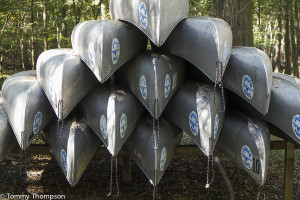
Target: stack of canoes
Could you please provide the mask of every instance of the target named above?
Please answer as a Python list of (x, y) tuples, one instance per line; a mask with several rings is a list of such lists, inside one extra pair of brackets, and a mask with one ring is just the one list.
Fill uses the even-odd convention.
[[(245, 170), (260, 184), (265, 184), (268, 166), (268, 157), (270, 150), (270, 139), (269, 126), (279, 136), (300, 144), (300, 79), (278, 73), (272, 74), (271, 61), (265, 53), (253, 47), (232, 47), (232, 34), (229, 25), (221, 19), (205, 17), (188, 18), (189, 5), (187, 0), (111, 0), (110, 5), (111, 16), (113, 20), (89, 21), (82, 22), (75, 26), (71, 35), (72, 49), (54, 49), (43, 52), (38, 58), (36, 70), (17, 73), (6, 80), (2, 87), (2, 100), (0, 104), (0, 162), (18, 143), (21, 149), (25, 151), (41, 131), (44, 138), (71, 186), (77, 183), (102, 142), (113, 157), (117, 156), (123, 146), (128, 152), (154, 186), (158, 184), (171, 160), (180, 141), (183, 130), (208, 158), (213, 155), (214, 148), (217, 148)], [(148, 38), (151, 42), (147, 50)]]

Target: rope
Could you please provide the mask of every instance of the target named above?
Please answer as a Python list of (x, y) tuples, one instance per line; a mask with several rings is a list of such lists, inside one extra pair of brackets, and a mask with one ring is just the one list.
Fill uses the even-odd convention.
[(159, 145), (159, 119), (157, 119), (153, 118), (153, 146), (155, 153), (155, 158), (154, 175), (153, 192), (153, 200), (156, 200), (158, 195), (157, 190), (157, 179), (156, 181), (157, 173), (157, 153)]

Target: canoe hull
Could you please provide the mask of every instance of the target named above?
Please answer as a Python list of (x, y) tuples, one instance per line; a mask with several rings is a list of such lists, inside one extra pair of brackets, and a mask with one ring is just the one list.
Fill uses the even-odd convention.
[(3, 108), (2, 103), (2, 98), (0, 95), (0, 162), (4, 160), (7, 154), (11, 152), (13, 150), (17, 148), (18, 148), (18, 143), (11, 127), (9, 123), (8, 118)]
[(76, 185), (81, 177), (83, 173), (91, 161), (96, 151), (100, 147), (101, 143), (95, 134), (79, 116), (73, 117), (72, 114), (64, 120), (64, 125), (60, 134), (60, 138), (61, 139), (57, 140), (57, 125), (55, 122), (48, 126), (42, 133), (42, 135), (66, 177), (69, 183), (72, 187)]
[(95, 78), (93, 74), (80, 58), (77, 54), (76, 56), (72, 49), (54, 49), (43, 52), (39, 57), (37, 64), (37, 74), (39, 82), (53, 108), (55, 112), (57, 117), (61, 120), (66, 118), (67, 116), (83, 97), (87, 95), (98, 83), (97, 79)]
[(184, 61), (177, 57), (169, 55), (157, 54), (148, 52), (141, 54), (124, 65), (117, 73), (116, 77), (116, 81), (125, 86), (135, 95), (146, 108), (153, 117), (157, 119), (162, 113), (165, 107), (175, 92), (184, 80), (185, 76)]
[(270, 151), (270, 135), (266, 123), (259, 119), (254, 117), (249, 117), (244, 114), (234, 110), (229, 110), (226, 114), (225, 121), (218, 141), (216, 147), (218, 149), (226, 155), (232, 160), (240, 166), (258, 182), (262, 185), (265, 183), (267, 174), (268, 164), (268, 159)]
[[(160, 125), (159, 134), (158, 149), (154, 150), (153, 124), (151, 117), (146, 116), (141, 118), (139, 123), (137, 127), (129, 138), (125, 144), (125, 148), (133, 159), (137, 163), (149, 180), (151, 184), (156, 185), (159, 183), (165, 171), (171, 160), (174, 155), (176, 148), (180, 141), (182, 137), (182, 131), (177, 127), (166, 120), (160, 117)], [(155, 169), (157, 169), (157, 173), (155, 173)]]
[(93, 20), (95, 21), (88, 21), (79, 23), (73, 30), (71, 37), (72, 47), (78, 53), (82, 59), (93, 72), (99, 81), (103, 83), (121, 66), (140, 52), (145, 51), (147, 44), (147, 39), (138, 29), (131, 25), (128, 25), (123, 22), (114, 20), (105, 20), (99, 21)]
[(55, 115), (47, 98), (42, 89), (39, 85), (36, 75), (36, 71), (24, 71), (13, 75), (7, 79), (4, 83), (2, 87), (2, 93), (3, 107), (9, 119), (9, 121), (17, 139), (19, 144), (22, 149), (26, 149), (30, 145), (34, 139), (42, 129), (46, 127), (55, 117)]
[(189, 9), (189, 5), (188, 0), (111, 0), (110, 3), (110, 10), (112, 19), (117, 19), (126, 21), (131, 23), (138, 27), (142, 32), (148, 36), (150, 40), (158, 46), (162, 45), (170, 33), (179, 22), (183, 19), (188, 17)]
[[(182, 20), (176, 27), (172, 32), (162, 47), (158, 51), (168, 52), (174, 55), (181, 57), (190, 62), (194, 65), (210, 78), (214, 82), (220, 82), (226, 68), (226, 66), (230, 57), (232, 44), (232, 34), (230, 26), (224, 21), (220, 19), (204, 17), (196, 17)], [(218, 62), (223, 64), (217, 64)]]
[(114, 158), (118, 153), (123, 145), (134, 129), (137, 125), (140, 117), (143, 111), (143, 107), (140, 103), (129, 91), (122, 87), (116, 84), (105, 84), (98, 87), (80, 102), (79, 106), (79, 110), (82, 114), (86, 122), (98, 136), (102, 141), (105, 145)]
[(210, 156), (212, 153), (223, 125), (224, 120), (225, 112), (220, 112), (223, 108), (222, 96), (220, 90), (216, 88), (216, 92), (214, 95), (214, 88), (212, 85), (204, 84), (196, 82), (188, 82), (180, 87), (177, 92), (171, 100), (167, 106), (164, 112), (164, 116), (179, 127), (185, 131), (206, 156)]
[(258, 49), (250, 47), (234, 47), (228, 64), (223, 78), (224, 87), (230, 90), (238, 95), (245, 100), (263, 114), (267, 114), (271, 97), (272, 77), (272, 67), (271, 62), (269, 58), (265, 53)]

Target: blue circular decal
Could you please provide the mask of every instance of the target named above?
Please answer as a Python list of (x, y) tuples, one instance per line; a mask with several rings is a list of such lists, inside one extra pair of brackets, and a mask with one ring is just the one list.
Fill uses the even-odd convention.
[(218, 114), (216, 114), (214, 122), (214, 138), (215, 140), (217, 135), (219, 124), (219, 119)]
[(67, 155), (64, 149), (62, 149), (61, 152), (60, 157), (61, 155), (61, 162), (63, 169), (64, 172), (67, 172)]
[(163, 148), (161, 152), (160, 165), (160, 169), (162, 172), (164, 168), (167, 160), (167, 152), (166, 148)]
[(140, 91), (142, 96), (146, 101), (147, 97), (147, 84), (146, 79), (144, 75), (143, 74), (140, 78), (139, 83), (140, 87)]
[(107, 139), (107, 124), (106, 119), (104, 115), (101, 115), (100, 120), (100, 130), (102, 135), (105, 140)]
[(42, 122), (42, 114), (41, 112), (37, 112), (37, 113), (34, 119), (33, 128), (33, 134), (37, 134), (39, 132)]
[(245, 166), (247, 169), (251, 169), (252, 167), (253, 162), (252, 159), (253, 161), (253, 156), (250, 149), (247, 145), (244, 145), (241, 150), (241, 155), (242, 161)]
[(88, 55), (90, 63), (93, 69), (94, 68), (95, 68), (96, 65), (95, 60), (95, 53), (94, 46), (92, 42), (90, 42), (88, 48)]
[(199, 131), (198, 118), (198, 117), (195, 111), (192, 111), (189, 116), (189, 125), (192, 132), (195, 136), (197, 136)]
[(252, 81), (250, 77), (251, 76), (246, 75), (243, 77), (242, 84), (243, 91), (245, 95), (248, 99), (252, 99), (254, 90)]
[(148, 19), (147, 10), (146, 6), (144, 2), (141, 2), (140, 6), (139, 7), (139, 15), (141, 24), (144, 29), (147, 29), (147, 21)]
[(124, 113), (121, 115), (120, 122), (120, 135), (122, 139), (125, 135), (127, 127), (127, 118), (125, 114)]
[(112, 42), (112, 60), (113, 64), (116, 64), (118, 61), (120, 54), (120, 44), (118, 39), (116, 38), (114, 38)]
[(167, 98), (171, 90), (171, 80), (169, 74), (167, 74), (165, 78), (165, 98)]
[(295, 115), (297, 116), (294, 116), (292, 123), (292, 127), (294, 132), (298, 139), (300, 139), (300, 115)]

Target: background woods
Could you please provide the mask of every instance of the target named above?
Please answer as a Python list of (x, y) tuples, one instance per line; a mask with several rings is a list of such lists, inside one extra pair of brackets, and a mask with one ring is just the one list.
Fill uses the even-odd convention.
[[(0, 66), (1, 72), (9, 69), (24, 70), (34, 69), (36, 61), (40, 53), (47, 49), (71, 47), (70, 35), (74, 26), (78, 23), (85, 20), (102, 19), (109, 18), (109, 0), (0, 0)], [(232, 28), (234, 45), (253, 46), (263, 50), (268, 54), (272, 61), (274, 70), (291, 74), (299, 77), (300, 40), (299, 17), (299, 11), (300, 1), (296, 0), (190, 0), (190, 17), (199, 15), (203, 15), (221, 18), (228, 22)]]

